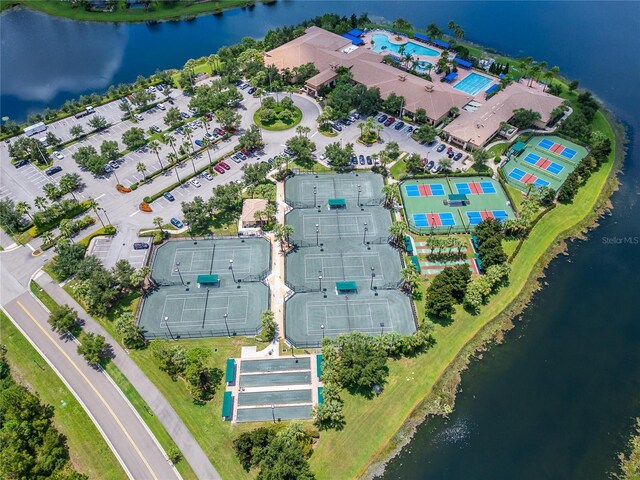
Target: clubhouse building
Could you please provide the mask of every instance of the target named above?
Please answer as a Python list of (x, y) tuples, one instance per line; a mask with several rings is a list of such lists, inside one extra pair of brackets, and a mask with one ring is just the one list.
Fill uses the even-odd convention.
[(468, 149), (482, 147), (500, 131), (500, 124), (509, 120), (517, 108), (531, 109), (540, 113), (541, 119), (536, 126), (543, 129), (551, 119), (551, 112), (563, 103), (561, 99), (520, 83), (512, 84), (487, 100), (484, 91), (473, 95), (456, 88), (447, 82), (432, 82), (383, 62), (385, 55), (374, 51), (363, 41), (354, 42), (351, 38), (333, 33), (313, 25), (301, 36), (264, 54), (265, 66), (275, 66), (281, 71), (310, 63), (315, 65), (319, 73), (306, 81), (304, 90), (312, 96), (317, 96), (322, 87), (335, 85), (339, 66), (349, 69), (355, 83), (364, 85), (368, 88), (378, 88), (382, 99), (386, 99), (392, 92), (404, 98), (403, 114), (413, 116), (418, 109), (424, 109), (429, 122), (433, 125), (438, 125), (449, 115), (452, 108), (458, 108), (459, 114), (444, 130), (443, 136), (453, 144)]

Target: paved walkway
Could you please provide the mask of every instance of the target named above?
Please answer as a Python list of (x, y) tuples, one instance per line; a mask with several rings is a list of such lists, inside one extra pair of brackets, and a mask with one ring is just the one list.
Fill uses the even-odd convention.
[(190, 432), (167, 401), (156, 387), (129, 357), (124, 349), (65, 291), (45, 273), (41, 272), (36, 281), (58, 304), (68, 304), (78, 312), (79, 318), (85, 320), (84, 331), (96, 333), (104, 336), (112, 347), (114, 357), (112, 361), (121, 371), (149, 406), (171, 436), (199, 479), (204, 480), (217, 480), (221, 478), (204, 453)]

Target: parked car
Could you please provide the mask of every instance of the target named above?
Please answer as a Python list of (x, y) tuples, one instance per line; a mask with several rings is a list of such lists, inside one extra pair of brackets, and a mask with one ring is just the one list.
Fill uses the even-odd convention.
[(358, 161), (356, 154), (355, 156), (354, 154), (351, 158), (351, 164), (356, 165), (357, 165)]
[(190, 118), (190, 115), (186, 112), (182, 111), (181, 113), (180, 111), (180, 115), (185, 119), (186, 119)]
[(142, 242), (135, 242), (133, 246), (135, 250), (140, 250), (147, 249), (149, 248), (149, 244)]
[(15, 168), (20, 168), (24, 166), (30, 162), (26, 159), (21, 159), (14, 164)]
[(225, 134), (225, 131), (220, 128), (216, 127), (214, 130), (214, 132), (221, 136)]
[(395, 130), (401, 130), (405, 125), (405, 123), (401, 121), (397, 123), (396, 123), (395, 127), (394, 125)]
[(55, 167), (49, 167), (51, 168), (47, 169), (45, 173), (49, 176), (54, 175), (54, 174), (59, 172), (62, 171), (62, 167), (58, 166), (53, 166)]
[(64, 159), (64, 155), (57, 151), (55, 151), (51, 154), (57, 159), (60, 160)]
[[(109, 173), (113, 172), (113, 169), (109, 166), (108, 165), (104, 167), (104, 171), (105, 173)], [(87, 170), (86, 167), (82, 166), (81, 165), (81, 170), (85, 171)]]
[(461, 159), (463, 155), (463, 154), (459, 152), (459, 153), (456, 154), (453, 158), (454, 161), (457, 161)]
[(203, 175), (207, 180), (211, 181), (215, 178), (208, 172), (205, 172)]
[(192, 185), (197, 188), (200, 188), (201, 186), (200, 182), (196, 179), (195, 178), (190, 181), (191, 185)]
[(414, 129), (412, 126), (408, 126), (407, 129), (407, 133), (412, 133)]
[(389, 127), (395, 122), (395, 118), (393, 117), (388, 117), (384, 123), (385, 126)]
[(135, 115), (134, 113), (134, 118), (139, 121), (141, 121), (145, 118), (140, 114), (136, 113)]
[(203, 144), (202, 140), (198, 139), (197, 138), (194, 142), (198, 147), (202, 147), (203, 145)]
[(366, 164), (365, 163), (365, 159), (364, 155), (360, 154), (358, 158), (359, 158), (359, 163), (362, 165)]
[(184, 227), (184, 224), (178, 219), (174, 217), (173, 216), (170, 220), (170, 223), (179, 229)]
[(380, 123), (382, 123), (386, 121), (388, 117), (384, 114), (383, 114), (379, 116), (377, 120)]
[(225, 170), (221, 167), (218, 165), (216, 165), (213, 167), (215, 171), (221, 174), (224, 174), (225, 172)]
[(176, 199), (175, 198), (171, 193), (167, 192), (166, 192), (164, 193), (163, 194), (164, 198), (171, 202), (172, 202)]
[(231, 158), (235, 163), (240, 164), (241, 162), (241, 158), (236, 155), (233, 155)]
[(159, 110), (165, 111), (166, 109), (165, 105), (163, 103), (159, 103), (157, 106)]
[(436, 151), (439, 153), (442, 152), (446, 149), (446, 145), (445, 144), (441, 144), (437, 147)]
[(453, 158), (455, 154), (455, 152), (454, 151), (451, 151), (447, 152), (448, 159), (449, 158)]
[(162, 131), (157, 125), (153, 125), (149, 128), (153, 131), (157, 133), (160, 133)]
[[(248, 150), (244, 148), (241, 148), (240, 151), (243, 155), (248, 156), (252, 153)], [(288, 154), (291, 156), (293, 155), (293, 152), (292, 152)]]
[(431, 173), (435, 174), (439, 172), (442, 168), (442, 167), (439, 163), (435, 165), (431, 168)]
[(231, 167), (225, 162), (223, 161), (221, 161), (217, 164), (219, 165), (226, 170), (230, 170)]
[(366, 156), (366, 161), (367, 165), (372, 165), (373, 163), (371, 156)]
[(434, 167), (435, 163), (432, 159), (431, 161), (428, 161), (426, 165), (426, 170), (430, 170)]
[(251, 88), (247, 90), (247, 93), (251, 95), (253, 95), (256, 91), (257, 89), (255, 87), (251, 87)]
[(339, 132), (343, 131), (342, 130), (342, 128), (338, 122), (334, 122), (332, 125), (333, 129)]

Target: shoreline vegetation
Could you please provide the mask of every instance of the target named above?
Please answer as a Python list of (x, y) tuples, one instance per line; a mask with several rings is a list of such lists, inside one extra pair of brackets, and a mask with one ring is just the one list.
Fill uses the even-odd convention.
[(225, 11), (238, 8), (254, 8), (257, 3), (272, 4), (278, 0), (225, 0), (187, 1), (175, 0), (171, 1), (151, 0), (148, 7), (127, 7), (127, 0), (114, 0), (104, 2), (106, 9), (108, 4), (114, 4), (113, 10), (89, 10), (85, 8), (86, 0), (72, 2), (53, 0), (0, 0), (0, 12), (4, 12), (14, 8), (22, 7), (57, 17), (80, 21), (115, 23), (155, 23), (171, 21), (189, 21), (194, 19), (198, 16), (214, 14), (221, 14)]
[[(423, 354), (389, 361), (389, 376), (383, 392), (373, 400), (356, 395), (344, 395), (344, 430), (324, 430), (308, 462), (317, 479), (367, 477), (381, 473), (389, 459), (394, 457), (411, 438), (417, 426), (431, 415), (445, 415), (452, 411), (463, 371), (473, 358), (480, 358), (482, 350), (502, 341), (504, 333), (514, 327), (512, 319), (526, 308), (532, 297), (541, 288), (540, 281), (549, 262), (566, 249), (567, 240), (584, 238), (585, 233), (597, 226), (598, 219), (612, 207), (608, 200), (617, 187), (617, 176), (624, 158), (625, 133), (611, 113), (600, 107), (591, 123), (592, 130), (600, 130), (611, 140), (613, 149), (607, 159), (578, 190), (572, 202), (561, 203), (546, 212), (521, 244), (512, 259), (510, 281), (475, 316), (460, 307), (448, 326), (435, 326), (433, 334), (438, 343)], [(149, 351), (132, 352), (132, 357), (149, 378), (155, 383), (192, 432), (217, 469), (230, 476), (238, 476), (241, 472), (240, 464), (233, 454), (232, 440), (250, 427), (246, 425), (232, 427), (194, 407), (188, 395), (162, 374)], [(228, 345), (225, 340), (213, 338), (182, 343), (192, 345), (215, 346), (222, 351), (211, 360), (213, 364), (223, 366), (222, 360), (238, 353), (240, 345), (238, 338)], [(562, 97), (571, 103), (576, 101), (577, 95), (561, 77), (555, 77), (561, 84)], [(493, 52), (489, 48), (473, 45), (470, 52)], [(221, 396), (215, 396), (212, 405), (215, 412), (221, 405)], [(207, 69), (206, 60), (196, 60), (196, 68)], [(13, 3), (30, 4), (30, 0), (21, 0)], [(458, 44), (468, 46), (468, 42), (459, 40)], [(243, 339), (245, 345), (251, 343), (251, 339)], [(424, 296), (425, 282), (420, 288)], [(499, 59), (508, 57), (495, 55)]]

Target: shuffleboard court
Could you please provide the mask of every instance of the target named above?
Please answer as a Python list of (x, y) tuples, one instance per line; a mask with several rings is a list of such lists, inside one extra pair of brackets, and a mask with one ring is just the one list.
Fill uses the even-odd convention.
[(278, 420), (286, 420), (311, 418), (312, 409), (312, 405), (293, 405), (291, 406), (285, 406), (281, 407), (277, 406), (272, 407), (248, 408), (242, 408), (238, 409), (236, 419), (237, 422), (247, 422), (268, 421), (272, 421), (274, 418)]
[(263, 373), (253, 374), (245, 374), (240, 376), (240, 387), (260, 387), (269, 386), (302, 385), (311, 384), (311, 371), (306, 372), (292, 372), (267, 374)]
[(250, 392), (241, 392), (238, 396), (238, 406), (255, 406), (281, 404), (287, 404), (312, 403), (312, 392), (310, 388), (306, 388), (304, 389), (296, 390), (274, 391)]
[(265, 373), (292, 370), (307, 370), (311, 368), (310, 357), (302, 357), (300, 358), (261, 359), (259, 360), (242, 360), (240, 366), (240, 373), (256, 373), (261, 372)]

